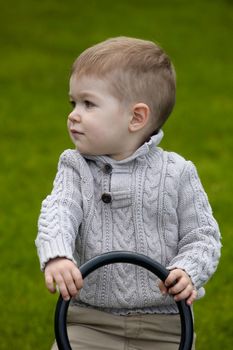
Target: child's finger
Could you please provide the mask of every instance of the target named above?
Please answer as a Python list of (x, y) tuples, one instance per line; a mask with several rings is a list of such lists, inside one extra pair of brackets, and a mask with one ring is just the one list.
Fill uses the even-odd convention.
[(76, 266), (71, 272), (74, 282), (78, 291), (79, 290), (83, 287), (83, 280), (82, 275), (78, 268)]
[[(176, 294), (180, 293), (187, 288), (188, 285), (191, 285), (189, 279), (183, 276), (177, 281), (176, 279), (173, 283), (173, 284), (168, 286), (168, 293), (173, 295)], [(191, 287), (192, 289), (192, 286)]]
[(159, 288), (161, 292), (163, 295), (167, 294), (168, 291), (166, 287), (165, 286), (165, 285), (163, 281), (160, 281), (159, 284)]
[(182, 271), (179, 269), (173, 269), (175, 270), (171, 270), (166, 280), (165, 281), (165, 286), (168, 288), (174, 286), (177, 282), (182, 276)]
[(67, 301), (70, 299), (70, 295), (66, 286), (66, 284), (62, 276), (60, 275), (56, 277), (56, 283), (60, 292), (60, 295), (61, 293), (63, 299)]
[(67, 290), (70, 296), (74, 297), (78, 293), (78, 289), (75, 284), (74, 279), (70, 271), (66, 271), (66, 272), (63, 276), (66, 287)]
[(192, 304), (195, 300), (197, 297), (197, 292), (194, 288), (191, 294), (187, 299), (186, 302), (188, 305), (192, 305)]
[(177, 301), (183, 300), (189, 298), (192, 293), (193, 289), (193, 286), (189, 284), (183, 289), (183, 290), (178, 293), (174, 295), (174, 300)]
[(48, 273), (45, 273), (45, 283), (47, 288), (51, 293), (55, 293), (56, 291), (55, 285), (54, 284), (54, 280), (52, 275)]

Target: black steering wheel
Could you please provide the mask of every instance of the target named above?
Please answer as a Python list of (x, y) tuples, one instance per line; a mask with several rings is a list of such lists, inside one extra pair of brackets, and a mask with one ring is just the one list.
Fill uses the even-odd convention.
[[(163, 281), (165, 281), (169, 273), (167, 269), (157, 262), (150, 258), (144, 255), (136, 253), (124, 251), (116, 251), (112, 252), (109, 252), (93, 258), (82, 265), (79, 268), (83, 278), (87, 277), (93, 271), (103, 266), (115, 263), (128, 263), (140, 266), (150, 271)], [(57, 302), (55, 314), (55, 336), (59, 350), (72, 350), (68, 338), (66, 324), (66, 319), (69, 301), (63, 301), (61, 294)], [(191, 310), (184, 300), (176, 302), (176, 303), (179, 310), (181, 322), (181, 339), (179, 347), (179, 350), (191, 350), (193, 339), (193, 320)]]

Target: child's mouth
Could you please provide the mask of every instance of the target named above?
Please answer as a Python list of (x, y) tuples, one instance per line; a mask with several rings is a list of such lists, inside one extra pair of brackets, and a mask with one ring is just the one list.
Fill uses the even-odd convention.
[(77, 130), (73, 129), (71, 129), (70, 132), (75, 135), (82, 135), (85, 134)]

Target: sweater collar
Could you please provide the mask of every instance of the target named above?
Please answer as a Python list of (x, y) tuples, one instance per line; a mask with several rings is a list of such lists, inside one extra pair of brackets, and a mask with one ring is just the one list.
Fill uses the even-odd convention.
[(119, 161), (115, 160), (108, 156), (90, 156), (88, 155), (84, 158), (95, 161), (100, 161), (105, 163), (109, 163), (113, 165), (116, 164), (123, 164), (128, 163), (136, 159), (137, 158), (142, 157), (146, 155), (154, 148), (160, 143), (164, 135), (163, 131), (159, 129), (159, 132), (155, 135), (151, 136), (150, 140), (146, 142), (141, 146), (129, 157)]

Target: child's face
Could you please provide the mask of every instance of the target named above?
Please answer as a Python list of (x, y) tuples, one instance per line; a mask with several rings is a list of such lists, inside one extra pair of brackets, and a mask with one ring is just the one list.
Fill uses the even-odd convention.
[(73, 110), (68, 117), (68, 129), (71, 139), (81, 154), (88, 155), (108, 155), (116, 160), (124, 159), (129, 148), (129, 132), (128, 127), (131, 116), (130, 109), (122, 106), (117, 98), (111, 95), (109, 91), (107, 82), (92, 76), (82, 76), (79, 78), (73, 75), (70, 80), (70, 99), (73, 106)]

